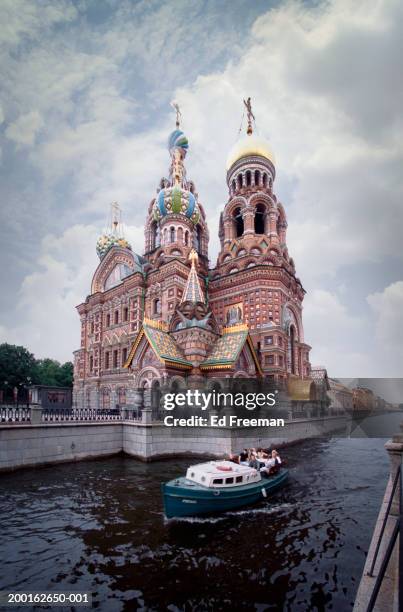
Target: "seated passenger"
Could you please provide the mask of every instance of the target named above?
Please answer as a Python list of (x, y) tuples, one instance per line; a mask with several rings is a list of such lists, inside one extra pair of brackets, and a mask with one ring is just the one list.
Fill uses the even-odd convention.
[(271, 456), (265, 463), (264, 467), (261, 468), (260, 471), (263, 475), (268, 475), (274, 473), (278, 471), (281, 465), (281, 459), (279, 455), (276, 450), (272, 450)]
[(240, 465), (248, 466), (249, 465), (248, 454), (248, 449), (246, 448), (240, 453), (239, 457), (239, 461)]
[(261, 449), (259, 449), (257, 453), (257, 459), (259, 463), (259, 466), (260, 468), (265, 467), (265, 464), (268, 458), (269, 458), (267, 454)]
[(256, 453), (250, 453), (249, 467), (259, 470), (260, 466), (260, 464), (257, 458)]

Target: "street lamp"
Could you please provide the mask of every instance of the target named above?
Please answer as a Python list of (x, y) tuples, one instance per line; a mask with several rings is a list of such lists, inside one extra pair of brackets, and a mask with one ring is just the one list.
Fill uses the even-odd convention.
[(7, 390), (8, 382), (6, 379), (3, 384), (3, 385), (5, 389), (4, 396), (4, 403), (6, 403)]
[(29, 410), (30, 402), (30, 393), (31, 393), (30, 389), (31, 383), (31, 378), (29, 375), (27, 378), (27, 407)]

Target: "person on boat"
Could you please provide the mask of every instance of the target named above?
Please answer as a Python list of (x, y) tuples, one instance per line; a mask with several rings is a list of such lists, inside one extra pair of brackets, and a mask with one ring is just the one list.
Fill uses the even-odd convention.
[(230, 454), (229, 461), (230, 461), (234, 463), (238, 464), (240, 463), (240, 459), (239, 455), (234, 454)]
[(269, 455), (264, 451), (260, 448), (257, 452), (257, 458), (261, 467), (265, 467), (266, 463), (269, 458)]
[(249, 467), (254, 469), (259, 470), (260, 468), (260, 463), (257, 457), (256, 453), (252, 453), (254, 452), (250, 453)]
[(246, 448), (241, 452), (239, 457), (240, 461), (239, 460), (240, 465), (249, 466), (249, 462), (248, 457), (249, 453), (249, 449)]
[(272, 450), (271, 456), (266, 461), (263, 467), (260, 468), (260, 473), (264, 476), (272, 474), (276, 472), (280, 469), (281, 463), (281, 458), (276, 450)]

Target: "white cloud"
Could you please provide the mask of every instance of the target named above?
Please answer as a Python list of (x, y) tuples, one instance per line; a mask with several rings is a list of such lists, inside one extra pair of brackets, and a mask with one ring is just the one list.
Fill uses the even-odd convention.
[(2, 0), (1, 6), (2, 16), (2, 27), (0, 30), (0, 45), (11, 47), (18, 45), (24, 39), (30, 40), (34, 39), (44, 31), (57, 23), (72, 21), (76, 15), (76, 11), (74, 7), (71, 3), (64, 0), (59, 0), (56, 4), (51, 0), (44, 0), (40, 3), (32, 2), (28, 0)]
[(36, 111), (32, 111), (24, 115), (21, 115), (12, 123), (8, 126), (5, 132), (8, 139), (13, 141), (19, 145), (33, 145), (38, 133), (43, 126), (43, 120), (40, 114)]
[(400, 371), (400, 376), (403, 360), (403, 327), (402, 323), (403, 307), (403, 281), (398, 281), (389, 285), (381, 292), (373, 293), (366, 298), (376, 318), (375, 329), (376, 338), (381, 346), (387, 346), (391, 353), (398, 361), (396, 365)]
[[(41, 254), (36, 266), (36, 271), (26, 276), (22, 284), (15, 310), (16, 324), (10, 328), (0, 327), (0, 341), (25, 345), (38, 357), (52, 357), (63, 361), (72, 359), (72, 351), (79, 348), (79, 319), (75, 306), (84, 301), (90, 290), (91, 280), (99, 261), (95, 253), (95, 244), (100, 231), (93, 226), (75, 225), (60, 235), (48, 235), (42, 241)], [(136, 251), (143, 242), (143, 227), (126, 226), (125, 234)]]
[(304, 301), (304, 327), (306, 340), (313, 348), (311, 355), (311, 361), (313, 365), (325, 365), (330, 376), (343, 377), (351, 377), (370, 376), (374, 373), (370, 357), (366, 351), (367, 346), (362, 343), (361, 339), (368, 331), (370, 327), (369, 317), (365, 315), (360, 317), (351, 315), (346, 307), (340, 300), (337, 295), (331, 292), (318, 289), (308, 294)]

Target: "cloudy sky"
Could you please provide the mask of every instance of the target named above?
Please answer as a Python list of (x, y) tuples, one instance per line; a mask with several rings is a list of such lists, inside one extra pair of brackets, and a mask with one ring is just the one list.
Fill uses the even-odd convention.
[(244, 96), (252, 96), (259, 134), (269, 139), (277, 159), (276, 194), (287, 210), (289, 249), (307, 293), (304, 305), (305, 337), (312, 346), (312, 364), (325, 364), (333, 376), (401, 376), (403, 359), (403, 78), (403, 4), (399, 1), (270, 2), (261, 0), (139, 0), (2, 0), (0, 37), (1, 95), (0, 101), (1, 243), (0, 341), (23, 344), (39, 357), (48, 356), (68, 361), (79, 344), (79, 319), (74, 307), (88, 295), (92, 274), (97, 264), (94, 242), (106, 223), (110, 201), (118, 200), (123, 209), (127, 236), (136, 251), (142, 253), (144, 212), (169, 164), (165, 140), (175, 121), (169, 102), (175, 98), (182, 107), (183, 125), (191, 144), (186, 164), (207, 212), (211, 238), (210, 258), (214, 264), (218, 246), (217, 231), (218, 215), (226, 200), (225, 158), (238, 136)]

